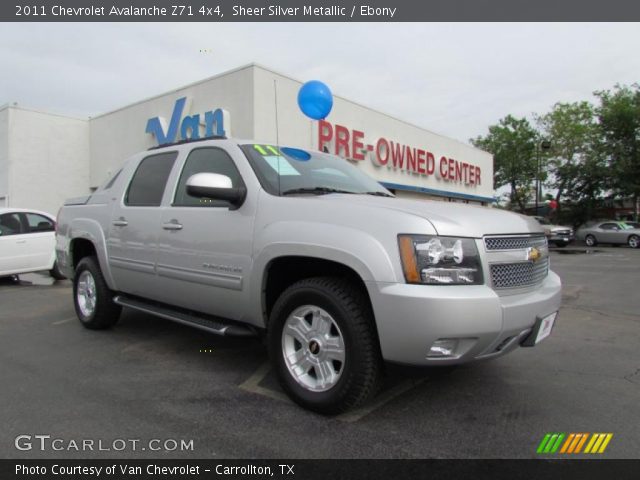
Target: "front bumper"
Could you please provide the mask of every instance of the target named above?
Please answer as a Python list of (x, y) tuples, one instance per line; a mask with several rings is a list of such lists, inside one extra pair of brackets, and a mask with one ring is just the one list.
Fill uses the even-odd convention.
[(549, 243), (561, 243), (568, 244), (572, 242), (575, 238), (575, 236), (574, 235), (566, 234), (556, 234), (552, 233), (548, 238)]
[[(531, 332), (536, 320), (558, 311), (561, 303), (561, 280), (555, 273), (550, 271), (544, 282), (535, 289), (519, 294), (500, 296), (488, 286), (436, 286), (380, 283), (372, 282), (367, 284), (375, 314), (383, 358), (388, 361), (412, 365), (435, 365), (458, 364), (502, 355), (518, 347)], [(454, 356), (446, 358), (427, 358), (431, 346), (437, 339), (459, 339)]]

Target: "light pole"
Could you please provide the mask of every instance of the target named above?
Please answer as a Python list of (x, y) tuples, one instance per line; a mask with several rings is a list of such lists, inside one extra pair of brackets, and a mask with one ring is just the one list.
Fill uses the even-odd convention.
[(546, 151), (551, 149), (551, 142), (543, 139), (536, 145), (536, 160), (537, 164), (536, 173), (536, 184), (535, 207), (535, 215), (538, 215), (539, 204), (540, 194), (541, 158), (541, 151), (544, 150)]

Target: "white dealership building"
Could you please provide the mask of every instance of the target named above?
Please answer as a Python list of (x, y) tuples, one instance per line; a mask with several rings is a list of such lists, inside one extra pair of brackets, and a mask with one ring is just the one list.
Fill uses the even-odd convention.
[[(303, 115), (297, 104), (297, 95), (302, 82), (258, 65), (251, 64), (91, 118), (75, 118), (10, 104), (0, 107), (0, 205), (44, 210), (55, 214), (65, 198), (83, 195), (93, 191), (121, 166), (128, 156), (161, 143), (218, 134), (273, 144), (328, 151), (339, 155), (352, 162), (401, 197), (463, 202), (487, 205), (493, 201), (493, 159), (491, 155), (464, 143), (437, 134), (336, 95), (333, 108), (326, 121), (313, 121)], [(321, 79), (330, 85), (332, 79)]]

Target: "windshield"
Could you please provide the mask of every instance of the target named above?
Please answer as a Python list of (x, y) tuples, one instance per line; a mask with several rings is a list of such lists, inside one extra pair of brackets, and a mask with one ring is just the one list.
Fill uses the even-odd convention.
[(619, 222), (618, 225), (621, 230), (625, 230), (634, 229), (634, 227), (633, 226), (623, 222)]
[(380, 195), (385, 196), (392, 196), (385, 188), (344, 159), (331, 155), (318, 152), (311, 152), (300, 149), (261, 144), (249, 144), (240, 146), (247, 156), (264, 189), (274, 195), (343, 193)]

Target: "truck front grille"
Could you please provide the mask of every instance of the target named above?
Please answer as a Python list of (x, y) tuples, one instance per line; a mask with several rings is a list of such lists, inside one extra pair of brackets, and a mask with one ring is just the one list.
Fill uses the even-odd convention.
[(486, 249), (490, 251), (507, 250), (523, 250), (532, 247), (542, 247), (547, 246), (547, 240), (545, 236), (541, 235), (537, 236), (521, 236), (499, 237), (486, 237), (484, 240)]
[(498, 263), (490, 265), (491, 276), (492, 284), (494, 289), (503, 289), (527, 287), (539, 284), (545, 279), (548, 273), (549, 265), (549, 259), (545, 258), (537, 262), (533, 262), (529, 261), (513, 263)]

